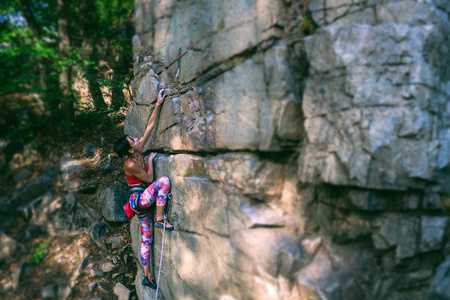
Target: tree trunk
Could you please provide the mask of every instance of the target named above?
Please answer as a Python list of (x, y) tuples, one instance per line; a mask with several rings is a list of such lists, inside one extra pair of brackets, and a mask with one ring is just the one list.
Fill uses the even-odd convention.
[[(95, 109), (98, 110), (104, 109), (108, 106), (107, 105), (104, 100), (102, 92), (99, 84), (97, 80), (98, 72), (99, 71), (91, 66), (90, 66), (88, 71), (91, 76), (92, 76), (88, 81), (89, 92), (91, 95)], [(99, 65), (98, 56), (98, 51), (97, 49), (98, 45), (94, 44), (90, 55), (90, 59), (91, 61), (95, 61), (95, 65)]]
[[(74, 118), (74, 107), (73, 102), (74, 98), (71, 91), (71, 68), (69, 63), (62, 65), (62, 69), (59, 78), (60, 88), (62, 95), (59, 107), (62, 111), (65, 120), (69, 122), (70, 126)], [(69, 0), (57, 0), (58, 22), (59, 46), (59, 53), (63, 61), (69, 57), (69, 51), (68, 47), (70, 46), (69, 27)]]
[(111, 107), (116, 110), (120, 110), (120, 107), (124, 106), (125, 100), (125, 96), (122, 89), (119, 85), (119, 81), (121, 80), (120, 75), (117, 74), (117, 72), (114, 72), (113, 77), (114, 80), (114, 84), (112, 88), (112, 96)]
[[(32, 6), (29, 0), (15, 0), (18, 4), (27, 23), (28, 27), (32, 33), (32, 38), (34, 43), (37, 44), (40, 42), (42, 32), (41, 28), (37, 22), (35, 16), (32, 11)], [(51, 114), (52, 110), (51, 104), (51, 100), (46, 99), (45, 92), (49, 90), (49, 83), (47, 73), (46, 59), (36, 57), (36, 63), (38, 67), (39, 73), (39, 78), (41, 89), (45, 93), (40, 95), (44, 100), (44, 104), (46, 108), (47, 112)]]
[(41, 31), (31, 10), (29, 0), (16, 0), (19, 5), (21, 9), (25, 19), (26, 19), (28, 26), (33, 33), (33, 39), (36, 43), (41, 35)]

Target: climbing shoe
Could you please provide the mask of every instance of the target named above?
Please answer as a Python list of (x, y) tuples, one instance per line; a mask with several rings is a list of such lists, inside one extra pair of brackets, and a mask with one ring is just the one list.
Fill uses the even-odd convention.
[(142, 282), (142, 285), (149, 287), (152, 289), (156, 289), (157, 287), (155, 283), (152, 282), (154, 281), (150, 281), (145, 275), (144, 278)]
[[(160, 220), (155, 222), (155, 227), (162, 228), (164, 228), (164, 219), (162, 219)], [(174, 230), (174, 226), (172, 224), (170, 227), (166, 225), (166, 230), (170, 231)]]

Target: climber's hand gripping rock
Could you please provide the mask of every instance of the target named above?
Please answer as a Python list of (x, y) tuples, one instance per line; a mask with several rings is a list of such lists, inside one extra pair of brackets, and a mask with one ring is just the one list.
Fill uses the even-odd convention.
[(167, 95), (165, 94), (164, 89), (161, 89), (158, 94), (157, 102), (156, 105), (159, 106), (163, 103), (164, 100)]

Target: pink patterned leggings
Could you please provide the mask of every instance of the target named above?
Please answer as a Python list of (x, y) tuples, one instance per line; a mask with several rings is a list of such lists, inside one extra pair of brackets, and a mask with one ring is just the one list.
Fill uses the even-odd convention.
[[(140, 209), (144, 210), (148, 208), (156, 201), (156, 206), (165, 206), (168, 198), (168, 194), (170, 190), (170, 181), (168, 177), (164, 176), (157, 179), (149, 186), (146, 189), (141, 195), (139, 205)], [(140, 219), (140, 225), (142, 241), (141, 244), (141, 257), (142, 265), (147, 266), (149, 263), (150, 246), (153, 240), (153, 217), (151, 212), (145, 217)]]

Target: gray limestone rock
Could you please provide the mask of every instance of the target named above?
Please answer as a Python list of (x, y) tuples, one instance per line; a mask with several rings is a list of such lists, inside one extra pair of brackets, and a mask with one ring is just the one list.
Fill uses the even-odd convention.
[(134, 103), (141, 105), (150, 105), (151, 103), (155, 103), (158, 95), (158, 93), (157, 89), (159, 85), (159, 81), (155, 77), (156, 73), (149, 71), (142, 80), (139, 87), (139, 93), (137, 93), (136, 98), (136, 102)]
[(27, 179), (32, 176), (32, 171), (26, 168), (21, 168), (14, 176), (14, 182), (16, 182), (16, 183)]
[(82, 151), (82, 155), (86, 157), (88, 157), (93, 156), (95, 152), (98, 148), (96, 145), (87, 143), (89, 144), (86, 144), (83, 150)]
[(58, 286), (55, 284), (50, 284), (52, 285), (43, 286), (42, 289), (42, 298), (44, 299), (55, 298), (57, 294)]
[(248, 153), (227, 153), (229, 154), (219, 155), (208, 161), (205, 165), (207, 168), (205, 171), (210, 178), (223, 184), (224, 188), (232, 191), (237, 189), (247, 196), (258, 199), (262, 202), (267, 202), (271, 200), (278, 199), (281, 195), (283, 186), (284, 168), (282, 165), (262, 160), (256, 155)]
[(102, 243), (100, 239), (105, 232), (106, 228), (106, 225), (103, 223), (94, 223), (91, 228), (89, 232), (90, 236), (92, 239), (101, 249), (106, 251), (106, 246)]
[(437, 217), (423, 216), (421, 222), (421, 230), (420, 251), (424, 252), (441, 249), (443, 247), (444, 237), (446, 231), (450, 222), (450, 217)]
[(441, 209), (441, 198), (439, 194), (437, 193), (425, 193), (423, 201), (423, 208), (426, 209)]
[(104, 234), (105, 230), (105, 224), (103, 223), (94, 223), (90, 232), (91, 235), (93, 239), (98, 240), (100, 240), (101, 236)]
[(83, 246), (79, 246), (79, 254), (82, 259), (84, 259), (88, 257), (90, 253), (89, 249)]
[(66, 182), (64, 186), (67, 191), (67, 192), (72, 193), (79, 192), (83, 194), (91, 194), (95, 193), (99, 185), (98, 181), (91, 180), (87, 181), (81, 181), (78, 179), (74, 178)]
[(52, 235), (78, 235), (83, 233), (87, 233), (92, 224), (92, 217), (84, 208), (72, 192), (64, 197), (55, 200), (44, 208), (41, 212), (39, 217), (36, 223), (44, 225), (46, 228), (48, 233)]
[(16, 241), (12, 238), (7, 235), (3, 232), (0, 232), (0, 260), (9, 259), (13, 256), (16, 249), (18, 245)]
[(94, 269), (91, 269), (90, 273), (91, 277), (103, 277), (104, 275), (104, 273), (102, 271)]
[(395, 217), (391, 218), (388, 218), (382, 221), (381, 226), (379, 231), (372, 234), (372, 238), (376, 249), (386, 249), (395, 246), (396, 248), (396, 262), (399, 263), (402, 259), (414, 256), (415, 254), (419, 253), (419, 249), (417, 249), (417, 242), (419, 238), (420, 219), (415, 217)]
[[(300, 158), (299, 177), (306, 182), (323, 182), (363, 187), (396, 189), (403, 190), (407, 187), (422, 187), (417, 179), (433, 181), (445, 188), (438, 179), (437, 174), (441, 173), (438, 163), (439, 157), (440, 132), (446, 132), (449, 125), (442, 123), (435, 130), (435, 135), (426, 129), (434, 123), (433, 110), (421, 105), (422, 99), (436, 99), (436, 105), (442, 105), (441, 93), (427, 87), (434, 86), (441, 86), (441, 80), (424, 57), (428, 56), (427, 41), (433, 37), (436, 26), (410, 26), (403, 24), (381, 24), (376, 26), (351, 24), (337, 27), (326, 27), (314, 35), (306, 39), (306, 49), (312, 70), (305, 89), (303, 107), (306, 119), (305, 126), (308, 142)], [(444, 109), (438, 113), (441, 119), (448, 114)], [(405, 88), (409, 91), (406, 97)]]
[(78, 268), (79, 273), (81, 274), (81, 271), (82, 273), (84, 269), (87, 265), (88, 260), (85, 257), (81, 262)]
[(39, 198), (35, 200), (30, 203), (20, 206), (17, 209), (18, 211), (23, 214), (23, 215), (26, 219), (30, 219), (37, 216), (38, 212), (37, 212), (40, 208), (42, 204), (43, 200), (43, 197), (39, 197)]
[(100, 270), (103, 272), (107, 273), (112, 271), (113, 270), (118, 267), (119, 266), (117, 266), (110, 262), (103, 262), (100, 266)]
[(342, 299), (342, 290), (336, 279), (336, 274), (333, 270), (333, 265), (325, 249), (321, 247), (316, 254), (313, 260), (304, 268), (296, 274), (297, 278), (297, 285), (300, 294), (305, 295), (305, 298), (314, 299), (320, 299), (321, 295), (323, 295), (327, 298), (332, 299)]
[(105, 171), (111, 170), (112, 168), (112, 159), (111, 154), (108, 154), (108, 155), (104, 160), (100, 161), (99, 166), (100, 170)]
[(24, 275), (25, 271), (27, 267), (27, 262), (22, 262), (19, 267), (19, 268), (14, 271), (13, 276), (13, 286), (14, 290), (18, 290), (20, 287), (20, 283)]
[(114, 287), (114, 294), (117, 295), (119, 300), (128, 300), (131, 294), (131, 291), (127, 289), (124, 285), (120, 283), (116, 283), (116, 284)]
[(446, 300), (450, 299), (450, 261), (450, 257), (447, 257), (446, 260), (439, 265), (436, 271), (436, 273), (431, 281), (430, 287), (428, 291), (428, 298), (426, 299), (433, 300)]
[(101, 212), (107, 221), (114, 222), (121, 222), (129, 220), (123, 210), (123, 206), (129, 198), (129, 192), (119, 189), (107, 188), (102, 191), (99, 198), (101, 205)]
[(90, 282), (88, 285), (89, 291), (91, 292), (97, 287), (98, 283), (96, 282)]
[(106, 244), (111, 244), (111, 247), (114, 248), (120, 248), (124, 239), (125, 238), (121, 235), (118, 235), (110, 237), (105, 240)]
[(82, 161), (73, 159), (71, 153), (67, 153), (61, 158), (60, 163), (60, 169), (61, 173), (60, 175), (60, 179), (63, 184), (64, 188), (66, 191), (69, 189), (77, 191), (79, 184), (78, 180), (75, 178), (71, 178), (71, 173), (72, 173), (82, 168), (83, 168), (84, 164)]
[(248, 230), (237, 232), (231, 236), (231, 242), (235, 247), (253, 259), (257, 265), (261, 265), (268, 272), (274, 276), (280, 274), (288, 279), (297, 271), (306, 264), (307, 256), (300, 243), (286, 231), (282, 229), (257, 228), (257, 229)]
[[(231, 0), (182, 2), (169, 0), (153, 1), (135, 0), (136, 34), (133, 38), (134, 66), (133, 93), (136, 99), (129, 109), (123, 131), (131, 136), (140, 137), (153, 110), (158, 87), (170, 87), (171, 92), (162, 105), (157, 126), (144, 150), (164, 152), (155, 163), (155, 177), (169, 176), (172, 186), (171, 220), (176, 230), (165, 235), (161, 293), (168, 299), (190, 298), (239, 299), (423, 299), (436, 265), (449, 250), (448, 221), (444, 211), (448, 208), (450, 149), (448, 46), (450, 5), (444, 0), (399, 0), (249, 1)], [(154, 291), (143, 287), (140, 259), (141, 238), (138, 218), (133, 218), (130, 225), (133, 256), (139, 262), (135, 284), (137, 296), (142, 299), (154, 298)], [(441, 295), (446, 280), (434, 279), (429, 295)], [(162, 232), (154, 230), (155, 256), (159, 258)], [(181, 68), (177, 77), (177, 51), (181, 47)], [(117, 205), (106, 202), (102, 206), (114, 211)]]
[(72, 159), (72, 157), (70, 153), (67, 153), (61, 158), (60, 163), (60, 168), (63, 173), (65, 173), (69, 174), (83, 167), (83, 163), (81, 161)]
[(59, 286), (57, 292), (57, 298), (62, 299), (67, 299), (70, 295), (72, 293), (73, 287), (75, 283), (74, 284), (72, 281), (71, 286), (67, 286), (65, 287)]
[(114, 255), (112, 257), (112, 263), (115, 265), (119, 263), (119, 259), (118, 256)]
[(43, 194), (52, 188), (53, 184), (53, 181), (55, 177), (55, 173), (51, 171), (44, 173), (33, 181), (24, 184), (14, 192), (13, 196), (14, 200), (14, 208), (19, 206), (30, 202)]

